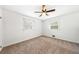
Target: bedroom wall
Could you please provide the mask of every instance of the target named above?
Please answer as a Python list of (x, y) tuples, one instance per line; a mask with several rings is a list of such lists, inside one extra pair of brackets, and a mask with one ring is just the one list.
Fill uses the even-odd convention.
[[(48, 19), (47, 20), (43, 22), (43, 27), (44, 25), (43, 30), (43, 35), (50, 36), (51, 38), (53, 34), (54, 36), (55, 34), (56, 38), (60, 38), (60, 39), (69, 41), (79, 43), (79, 11), (77, 12), (75, 12), (63, 15), (52, 18)], [(50, 27), (50, 23), (56, 22), (57, 21), (59, 26), (58, 30), (52, 29), (51, 31)]]
[[(26, 16), (23, 15), (9, 10), (3, 9), (3, 18), (4, 22), (3, 20), (4, 26), (3, 24), (4, 30), (4, 43), (3, 41), (4, 44), (3, 45), (4, 47), (12, 44), (17, 43), (22, 41), (31, 39), (32, 38), (37, 37), (41, 35), (41, 24), (40, 26), (41, 22), (41, 21), (35, 18), (30, 17)], [(23, 18), (27, 19), (27, 21), (31, 21), (32, 23), (32, 29), (30, 29), (24, 30), (23, 24), (24, 26), (23, 22)]]
[[(2, 26), (2, 19), (0, 18), (0, 46), (2, 46), (3, 35)], [(2, 16), (2, 9), (0, 7), (0, 17), (3, 17)]]
[[(79, 35), (78, 37), (79, 33), (79, 23), (78, 25), (79, 21), (79, 12), (76, 12), (68, 14), (55, 17), (51, 18), (49, 19), (51, 20), (48, 19), (44, 21), (42, 21), (38, 19), (27, 16), (25, 16), (16, 12), (11, 11), (6, 9), (3, 9), (3, 24), (2, 25), (1, 22), (0, 24), (1, 24), (0, 26), (1, 28), (1, 25), (3, 26), (3, 38), (4, 40), (3, 41), (3, 45), (4, 47), (12, 44), (17, 43), (22, 41), (31, 39), (32, 38), (37, 37), (41, 35), (44, 35), (52, 37), (52, 35), (55, 35), (57, 39), (58, 38), (65, 40), (79, 43)], [(27, 20), (30, 21), (28, 20), (32, 21), (32, 31), (31, 29), (25, 30), (23, 28), (23, 18), (29, 19)], [(59, 26), (58, 30), (51, 30), (50, 27), (50, 23), (54, 22), (57, 21)], [(1, 33), (0, 34), (1, 36), (2, 34)], [(2, 32), (1, 30), (2, 30), (2, 29), (1, 29), (0, 30)], [(2, 36), (0, 37), (1, 39)]]

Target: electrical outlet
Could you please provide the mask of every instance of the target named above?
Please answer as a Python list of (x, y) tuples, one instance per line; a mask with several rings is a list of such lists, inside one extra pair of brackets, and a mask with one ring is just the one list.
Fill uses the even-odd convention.
[(52, 35), (52, 37), (55, 37), (55, 35)]

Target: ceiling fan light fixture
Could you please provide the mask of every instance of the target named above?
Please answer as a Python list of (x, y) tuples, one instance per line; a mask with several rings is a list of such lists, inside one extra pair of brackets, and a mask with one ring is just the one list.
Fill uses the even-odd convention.
[(41, 13), (40, 17), (44, 14), (48, 16), (48, 14), (46, 13), (53, 12), (57, 9), (55, 9), (47, 10), (46, 5), (42, 5), (42, 7), (41, 11), (37, 11), (34, 13)]

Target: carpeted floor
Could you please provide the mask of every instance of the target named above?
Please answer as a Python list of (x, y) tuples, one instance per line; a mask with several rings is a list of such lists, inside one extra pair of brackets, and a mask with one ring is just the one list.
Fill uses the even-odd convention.
[(78, 55), (79, 51), (79, 44), (74, 43), (65, 41), (59, 39), (51, 38), (45, 36), (42, 36), (29, 40), (16, 44), (3, 48), (3, 49), (0, 53), (3, 54), (73, 54), (77, 53)]

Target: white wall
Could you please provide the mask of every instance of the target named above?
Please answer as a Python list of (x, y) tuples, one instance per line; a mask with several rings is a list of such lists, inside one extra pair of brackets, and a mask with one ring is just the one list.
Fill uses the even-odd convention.
[[(43, 33), (43, 34), (48, 36), (52, 37), (53, 34), (57, 36), (55, 37), (58, 38), (69, 41), (74, 42), (75, 42), (79, 43), (79, 12), (76, 12), (72, 13), (60, 16), (49, 19), (48, 18), (45, 22), (44, 20), (43, 26), (44, 24)], [(59, 25), (59, 29), (57, 30), (51, 30), (50, 27), (50, 23), (54, 22), (57, 21)]]
[[(4, 47), (12, 44), (20, 42), (26, 40), (36, 37), (41, 36), (39, 35), (43, 35), (50, 36), (50, 38), (53, 34), (56, 35), (56, 38), (60, 38), (61, 39), (70, 41), (79, 43), (79, 35), (78, 37), (79, 33), (79, 23), (78, 25), (79, 21), (79, 12), (69, 14), (56, 17), (49, 19), (48, 19), (45, 21), (40, 22), (42, 21), (31, 17), (21, 15), (21, 14), (14, 12), (9, 10), (3, 9), (3, 24), (2, 24), (0, 22), (0, 24), (1, 24), (0, 26), (1, 28), (1, 25), (3, 26), (3, 37), (4, 41), (3, 39), (3, 45)], [(29, 20), (34, 22), (32, 22), (32, 28), (33, 26), (32, 30), (25, 30), (24, 32), (23, 27), (23, 19), (24, 17)], [(49, 24), (55, 21), (58, 21), (59, 27), (59, 29), (57, 30), (51, 30), (49, 26), (51, 25)], [(0, 32), (2, 32), (2, 29), (0, 29)], [(0, 35), (2, 35), (1, 33)]]
[[(40, 26), (41, 22), (41, 21), (37, 19), (26, 16), (21, 15), (21, 14), (14, 12), (9, 10), (3, 9), (3, 18), (4, 22), (3, 20), (4, 24), (3, 26), (4, 28), (4, 43), (3, 41), (4, 44), (2, 45), (6, 46), (16, 43), (26, 40), (36, 37), (41, 35), (41, 24)], [(25, 17), (27, 19), (29, 20), (27, 21), (32, 21), (32, 31), (31, 29), (27, 30), (23, 30), (23, 18)]]
[[(2, 26), (2, 19), (0, 18), (0, 46), (2, 46), (3, 35)], [(2, 9), (0, 7), (0, 17), (3, 17), (2, 16)]]

